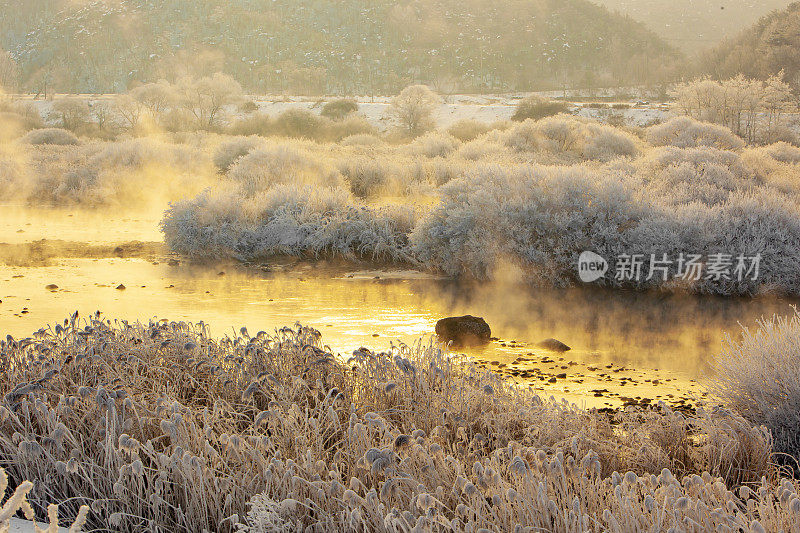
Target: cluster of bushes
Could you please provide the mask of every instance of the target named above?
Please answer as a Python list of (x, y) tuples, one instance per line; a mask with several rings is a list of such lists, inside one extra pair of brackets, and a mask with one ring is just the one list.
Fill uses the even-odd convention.
[[(167, 212), (164, 225), (166, 237), (176, 251), (195, 256), (208, 254), (249, 259), (271, 253), (320, 254), (335, 253), (355, 258), (399, 260), (453, 276), (490, 279), (511, 261), (530, 284), (565, 285), (577, 282), (576, 260), (583, 250), (592, 250), (612, 261), (625, 254), (677, 258), (682, 254), (762, 256), (757, 279), (742, 276), (684, 279), (675, 260), (665, 276), (617, 278), (612, 271), (601, 283), (620, 287), (676, 289), (719, 294), (752, 294), (766, 290), (800, 295), (800, 277), (794, 267), (800, 259), (800, 221), (797, 198), (798, 149), (786, 144), (743, 150), (729, 131), (682, 117), (648, 129), (641, 135), (659, 146), (654, 146), (625, 131), (575, 117), (559, 116), (536, 121), (527, 120), (506, 130), (492, 130), (465, 144), (447, 133), (428, 133), (401, 147), (367, 140), (365, 145), (267, 144), (238, 159), (229, 169), (224, 193), (212, 192)], [(312, 187), (342, 199), (325, 218), (309, 223), (311, 242), (297, 237), (303, 218), (286, 223), (284, 213), (271, 204), (265, 211), (252, 203), (261, 195), (285, 186)], [(417, 198), (417, 211), (402, 224), (391, 225), (390, 239), (359, 219), (352, 227), (353, 235), (329, 231), (319, 240), (318, 226), (343, 228), (338, 221), (354, 212), (375, 213), (378, 199), (396, 196)], [(398, 247), (393, 252), (376, 254), (360, 240), (363, 230), (371, 243), (378, 234), (382, 251), (389, 241)], [(409, 201), (404, 198), (391, 202), (402, 206)], [(286, 239), (276, 236), (285, 226)]]
[(43, 121), (41, 116), (33, 106), (21, 103), (3, 95), (2, 90), (0, 88), (0, 142), (7, 142), (16, 138), (32, 130), (44, 127)]
[(13, 199), (35, 205), (59, 206), (76, 205), (87, 207), (124, 207), (163, 206), (164, 202), (197, 193), (209, 184), (214, 172), (209, 159), (200, 148), (149, 138), (141, 138), (115, 142), (97, 141), (78, 142), (73, 133), (58, 129), (41, 129), (32, 131), (21, 140), (30, 146), (23, 154), (0, 156), (0, 167), (4, 158), (14, 171), (0, 178), (0, 199)]
[(282, 136), (292, 138), (301, 138), (324, 142), (335, 142), (354, 135), (375, 134), (375, 128), (365, 119), (359, 115), (351, 114), (339, 119), (333, 119), (302, 109), (289, 109), (274, 117), (263, 114), (256, 114), (236, 120), (230, 126), (227, 131), (234, 135)]
[(193, 199), (175, 203), (165, 212), (162, 227), (167, 245), (174, 251), (192, 257), (233, 257), (243, 260), (250, 260), (278, 255), (300, 255), (310, 257), (341, 257), (391, 263), (412, 261), (408, 251), (408, 237), (414, 222), (414, 210), (400, 206), (370, 208), (354, 200), (346, 189), (319, 185), (303, 185), (293, 183), (275, 185), (260, 194), (249, 196), (240, 189), (231, 191), (205, 192)]
[(527, 120), (507, 130), (502, 136), (503, 143), (516, 150), (524, 152), (541, 152), (557, 156), (560, 162), (569, 163), (585, 160), (607, 161), (619, 157), (634, 157), (640, 152), (639, 139), (623, 130), (587, 119), (581, 119), (576, 117), (556, 116), (536, 121)]
[(570, 109), (568, 104), (564, 102), (554, 101), (540, 96), (532, 95), (524, 99), (519, 102), (512, 118), (513, 121), (537, 120), (564, 113), (568, 113)]
[(461, 358), (432, 347), (395, 347), (383, 354), (360, 348), (345, 362), (324, 349), (320, 332), (299, 325), (270, 334), (245, 330), (219, 340), (209, 337), (207, 325), (165, 321), (137, 324), (107, 320), (98, 314), (81, 323), (76, 314), (61, 324), (39, 330), (32, 338), (0, 340), (3, 400), (0, 410), (0, 445), (11, 479), (34, 481), (26, 497), (40, 517), (48, 501), (57, 501), (66, 518), (77, 516), (81, 505), (90, 505), (85, 529), (195, 531), (358, 530), (383, 531), (439, 529), (445, 531), (528, 528), (564, 531), (710, 530), (789, 531), (800, 509), (797, 482), (781, 479), (773, 464), (770, 434), (725, 408), (700, 409), (694, 414), (681, 414), (662, 407), (602, 413), (542, 399)]

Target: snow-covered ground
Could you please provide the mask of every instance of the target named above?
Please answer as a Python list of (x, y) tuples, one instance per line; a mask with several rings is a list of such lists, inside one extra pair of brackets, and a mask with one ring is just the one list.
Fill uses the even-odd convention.
[[(470, 119), (488, 123), (510, 119), (524, 94), (509, 94), (505, 95), (449, 95), (443, 97), (443, 102), (436, 114), (437, 127), (444, 129), (461, 119)], [(609, 117), (609, 113), (623, 115), (626, 124), (640, 126), (652, 124), (654, 120), (664, 120), (670, 113), (659, 109), (657, 105), (620, 110), (600, 109), (587, 108), (585, 104), (574, 103), (574, 108), (579, 116), (603, 120)], [(334, 97), (249, 96), (251, 100), (258, 105), (258, 112), (274, 116), (290, 109), (306, 109), (319, 114), (325, 102), (334, 100)], [(392, 122), (389, 112), (391, 97), (376, 97), (362, 96), (354, 98), (359, 102), (359, 112), (374, 126), (382, 132), (391, 128)], [(51, 111), (52, 100), (30, 100), (38, 109), (46, 120)], [(109, 101), (113, 95), (85, 95), (90, 102)], [(229, 106), (229, 115), (236, 118), (241, 117), (234, 106)]]

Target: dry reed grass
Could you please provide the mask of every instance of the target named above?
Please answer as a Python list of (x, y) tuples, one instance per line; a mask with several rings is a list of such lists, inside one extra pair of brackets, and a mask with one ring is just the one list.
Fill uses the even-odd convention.
[(682, 415), (665, 407), (605, 414), (538, 397), (433, 346), (395, 346), (387, 354), (358, 349), (348, 361), (337, 360), (324, 346), (319, 331), (301, 326), (252, 335), (245, 330), (218, 340), (209, 337), (206, 325), (164, 321), (136, 324), (106, 320), (98, 314), (81, 323), (76, 314), (55, 327), (39, 330), (32, 338), (0, 340), (0, 387), (4, 394), (0, 417), (0, 455), (14, 483), (33, 480), (29, 500), (41, 515), (45, 501), (59, 501), (69, 517), (77, 515), (79, 504), (92, 505), (88, 526), (126, 532), (281, 531), (512, 531), (637, 531), (696, 530), (712, 526), (734, 531), (757, 520), (767, 530), (794, 526), (796, 484), (775, 482), (769, 434), (723, 408)]

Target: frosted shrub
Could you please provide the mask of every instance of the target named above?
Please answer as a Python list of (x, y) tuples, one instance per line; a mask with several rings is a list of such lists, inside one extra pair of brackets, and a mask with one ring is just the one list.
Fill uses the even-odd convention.
[(579, 118), (561, 115), (536, 121), (527, 120), (505, 132), (504, 143), (517, 151), (543, 151), (567, 156), (566, 162), (570, 162), (569, 156), (575, 159), (606, 161), (619, 157), (632, 157), (638, 154), (637, 139), (628, 133), (610, 126)]
[(44, 129), (39, 129), (31, 131), (20, 139), (22, 143), (34, 145), (76, 145), (80, 142), (77, 137), (73, 133), (63, 129), (55, 128), (48, 128)]
[(468, 119), (462, 119), (457, 121), (447, 128), (447, 133), (459, 140), (463, 142), (471, 141), (477, 138), (491, 130), (492, 126), (480, 121)]
[(648, 183), (647, 192), (654, 192), (666, 203), (681, 203), (686, 204), (697, 201), (710, 205), (721, 204), (735, 191), (757, 186), (758, 184), (738, 153), (706, 147), (694, 148), (661, 147), (650, 151), (637, 164), (641, 176)]
[(777, 143), (769, 146), (748, 148), (742, 151), (742, 160), (747, 167), (760, 181), (786, 193), (795, 193), (800, 192), (800, 149), (785, 143)]
[[(665, 190), (617, 167), (602, 170), (580, 167), (539, 167), (526, 165), (513, 169), (483, 167), (445, 185), (440, 192), (441, 202), (420, 220), (411, 238), (412, 248), (421, 263), (451, 275), (490, 279), (509, 262), (519, 269), (526, 280), (534, 284), (567, 285), (575, 280), (578, 254), (588, 249), (610, 259), (629, 253), (676, 257), (681, 253), (762, 255), (758, 279), (701, 279), (681, 286), (689, 290), (721, 294), (752, 294), (765, 290), (800, 294), (800, 273), (792, 266), (800, 262), (800, 221), (797, 203), (769, 188), (729, 189), (735, 175), (721, 166), (700, 179), (690, 166), (671, 167), (667, 177), (674, 180), (675, 191)], [(664, 278), (642, 276), (638, 281), (605, 278), (608, 285), (641, 288), (664, 286)], [(706, 206), (696, 201), (706, 195)]]
[(512, 120), (521, 122), (528, 119), (539, 120), (547, 117), (569, 112), (569, 105), (564, 102), (560, 102), (536, 95), (532, 95), (523, 99), (518, 103), (514, 114)]
[(438, 157), (446, 157), (453, 153), (458, 147), (460, 143), (456, 138), (449, 134), (437, 132), (430, 132), (415, 139), (408, 147), (409, 152), (413, 155), (422, 156), (431, 158)]
[(355, 202), (344, 189), (323, 187), (316, 185), (277, 185), (252, 198), (244, 197), (236, 191), (230, 192), (204, 193), (194, 199), (174, 204), (165, 214), (162, 224), (166, 242), (175, 252), (196, 257), (234, 257), (245, 260), (283, 254), (315, 257), (326, 256), (362, 257), (380, 261), (411, 261), (407, 248), (407, 238), (414, 223), (413, 211), (402, 207), (368, 208)]
[(217, 148), (214, 154), (213, 159), (215, 166), (223, 173), (227, 172), (234, 163), (239, 159), (247, 155), (255, 148), (261, 144), (261, 140), (257, 137), (238, 137), (220, 144)]
[(609, 176), (602, 176), (584, 168), (556, 168), (526, 166), (514, 170), (485, 167), (447, 184), (441, 189), (441, 203), (415, 227), (412, 243), (422, 262), (438, 268), (451, 275), (467, 275), (483, 279), (492, 276), (496, 267), (505, 260), (520, 261), (529, 280), (538, 283), (565, 283), (565, 273), (574, 271), (575, 251), (593, 238), (606, 240), (603, 252), (616, 252), (623, 244), (616, 228), (628, 220), (642, 217), (642, 206), (637, 206), (624, 182)]
[(203, 177), (211, 175), (210, 162), (198, 150), (182, 145), (168, 144), (154, 139), (145, 138), (114, 142), (94, 142), (75, 147), (39, 147), (28, 156), (30, 171), (26, 176), (26, 183), (20, 185), (26, 192), (26, 201), (31, 204), (60, 206), (65, 205), (80, 205), (88, 207), (116, 206), (137, 207), (188, 194), (196, 194), (203, 186)]
[(465, 143), (459, 148), (458, 153), (461, 157), (470, 161), (476, 161), (484, 159), (510, 159), (510, 154), (508, 148), (502, 144), (488, 139), (484, 137), (480, 137), (476, 139)]
[(27, 195), (27, 188), (30, 181), (28, 175), (28, 166), (24, 157), (12, 152), (8, 152), (0, 146), (0, 198), (5, 200), (23, 198)]
[(742, 148), (745, 143), (729, 129), (723, 126), (699, 121), (687, 116), (680, 116), (671, 119), (665, 123), (648, 128), (646, 135), (647, 141), (656, 146), (673, 146), (686, 148), (706, 146), (724, 150), (737, 150)]
[(353, 194), (361, 198), (366, 198), (388, 193), (399, 186), (398, 182), (391, 186), (392, 182), (402, 175), (405, 171), (400, 164), (393, 161), (377, 160), (372, 157), (361, 156), (340, 161), (338, 169), (347, 181)]
[(350, 115), (358, 111), (358, 103), (353, 99), (338, 99), (325, 103), (321, 112), (321, 116), (334, 120), (341, 120)]
[(242, 186), (244, 194), (251, 195), (275, 185), (290, 183), (302, 184), (315, 183), (322, 185), (337, 185), (341, 183), (341, 175), (322, 158), (314, 155), (303, 149), (301, 144), (280, 143), (269, 145), (252, 151), (247, 155), (241, 158), (233, 165), (228, 173), (228, 177)]
[(712, 529), (723, 522), (736, 531), (756, 520), (769, 531), (786, 530), (793, 517), (797, 487), (792, 481), (773, 485), (769, 435), (727, 410), (715, 409), (684, 415), (663, 407), (606, 414), (542, 399), (461, 357), (431, 345), (397, 346), (382, 354), (361, 347), (345, 362), (327, 351), (320, 332), (298, 324), (269, 333), (245, 330), (218, 340), (209, 336), (207, 325), (162, 320), (142, 324), (108, 320), (97, 314), (82, 322), (75, 315), (28, 338), (0, 340), (1, 386), (5, 393), (0, 415), (0, 447), (12, 479), (31, 479), (28, 501), (39, 510), (51, 499), (59, 500), (65, 517), (75, 517), (81, 502), (93, 502), (85, 527), (129, 533), (145, 530), (193, 533), (204, 531), (343, 530), (391, 531), (436, 522), (441, 530), (533, 528), (560, 531), (611, 531), (641, 531), (641, 523), (680, 528), (687, 518)]
[(785, 142), (778, 142), (758, 149), (773, 159), (781, 163), (800, 164), (800, 147), (794, 146)]
[(384, 143), (377, 135), (369, 134), (356, 134), (345, 137), (339, 143), (344, 146), (378, 146)]
[(743, 329), (740, 341), (727, 336), (722, 352), (716, 357), (716, 377), (713, 391), (724, 401), (754, 424), (766, 426), (772, 434), (776, 451), (789, 454), (788, 462), (793, 466), (800, 454), (800, 364), (797, 357), (800, 347), (800, 314), (796, 311), (791, 317), (766, 319), (760, 321), (756, 330)]
[(375, 129), (364, 117), (357, 115), (350, 115), (341, 120), (326, 120), (323, 124), (323, 128), (320, 136), (315, 138), (319, 140), (336, 142), (349, 137), (360, 135), (375, 135)]

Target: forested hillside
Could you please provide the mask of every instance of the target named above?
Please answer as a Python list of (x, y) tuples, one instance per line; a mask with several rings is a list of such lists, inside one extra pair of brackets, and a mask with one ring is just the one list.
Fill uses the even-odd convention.
[(131, 82), (223, 71), (237, 78), (248, 91), (259, 92), (290, 92), (300, 94), (342, 93), (351, 94), (392, 93), (414, 80), (429, 84), (442, 92), (461, 91), (481, 92), (659, 83), (675, 78), (681, 55), (638, 22), (583, 0), (508, 0), (501, 3), (489, 0), (345, 0), (334, 2), (319, 0), (38, 0), (22, 3), (15, 0), (0, 1), (0, 46), (9, 52), (15, 64), (15, 85), (30, 91), (107, 92), (124, 90)]
[(723, 43), (704, 57), (700, 69), (718, 78), (730, 77), (739, 74), (755, 78), (764, 78), (784, 72), (784, 78), (796, 91), (800, 86), (800, 2), (795, 2), (783, 10), (774, 12), (758, 21), (754, 26), (734, 38)]

